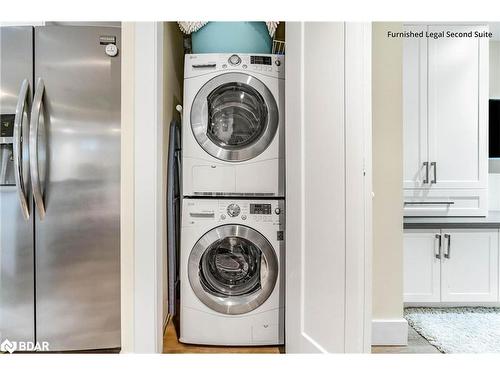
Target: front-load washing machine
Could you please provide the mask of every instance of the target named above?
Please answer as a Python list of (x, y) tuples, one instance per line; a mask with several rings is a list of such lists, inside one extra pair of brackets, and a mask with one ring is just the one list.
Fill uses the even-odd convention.
[(284, 175), (284, 111), (285, 102), (284, 55), (240, 54), (192, 54), (185, 57), (183, 130), (183, 196), (242, 196), (283, 197), (285, 180)]
[(193, 199), (183, 198), (180, 276), (181, 283), (180, 304), (180, 341), (186, 343), (210, 345), (278, 345), (284, 343), (284, 211), (284, 200), (267, 200)]

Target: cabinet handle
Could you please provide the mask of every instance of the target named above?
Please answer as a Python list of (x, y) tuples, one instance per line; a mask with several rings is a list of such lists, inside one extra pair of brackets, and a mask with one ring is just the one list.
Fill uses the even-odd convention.
[(438, 251), (436, 255), (435, 253), (435, 257), (438, 259), (441, 259), (442, 240), (442, 238), (441, 234), (435, 234), (435, 238), (438, 239)]
[(452, 205), (456, 203), (453, 201), (431, 201), (427, 202), (423, 201), (406, 201), (405, 200), (404, 205)]
[(423, 184), (427, 184), (429, 181), (429, 163), (427, 162), (423, 162), (423, 166), (425, 167), (425, 179), (423, 180)]
[(449, 234), (445, 234), (444, 236), (447, 241), (447, 251), (444, 255), (445, 258), (450, 259), (451, 251), (451, 235)]
[(437, 180), (437, 163), (435, 162), (431, 162), (431, 168), (433, 168), (433, 180), (429, 183), (433, 184), (436, 184)]

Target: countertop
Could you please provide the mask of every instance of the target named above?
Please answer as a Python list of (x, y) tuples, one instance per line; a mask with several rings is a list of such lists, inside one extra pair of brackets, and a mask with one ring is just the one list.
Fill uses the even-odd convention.
[(404, 217), (404, 229), (422, 229), (445, 228), (500, 228), (500, 211), (489, 211), (487, 217)]

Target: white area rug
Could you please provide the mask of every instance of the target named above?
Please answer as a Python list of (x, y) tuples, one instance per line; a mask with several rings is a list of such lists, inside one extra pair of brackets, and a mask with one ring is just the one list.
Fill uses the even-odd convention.
[(455, 308), (405, 308), (405, 317), (409, 324), (413, 328), (439, 350), (444, 353), (489, 353), (500, 352), (500, 308), (464, 307), (459, 307)]

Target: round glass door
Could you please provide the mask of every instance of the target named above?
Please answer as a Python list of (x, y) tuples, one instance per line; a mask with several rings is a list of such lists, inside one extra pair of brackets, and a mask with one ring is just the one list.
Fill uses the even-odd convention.
[(276, 102), (268, 88), (258, 79), (249, 75), (241, 73), (228, 73), (216, 77), (206, 83), (200, 90), (194, 99), (191, 111), (191, 124), (194, 136), (202, 148), (211, 155), (219, 159), (227, 161), (242, 161), (250, 159), (260, 154), (269, 146), (277, 131), (279, 117)]
[(195, 245), (189, 257), (189, 268), (188, 273), (190, 284), (198, 298), (206, 305), (216, 311), (228, 314), (242, 314), (253, 310), (262, 304), (272, 292), (276, 283), (278, 272), (278, 262), (274, 250), (268, 241), (258, 232), (248, 227), (240, 225), (226, 225), (214, 229), (204, 235)]

